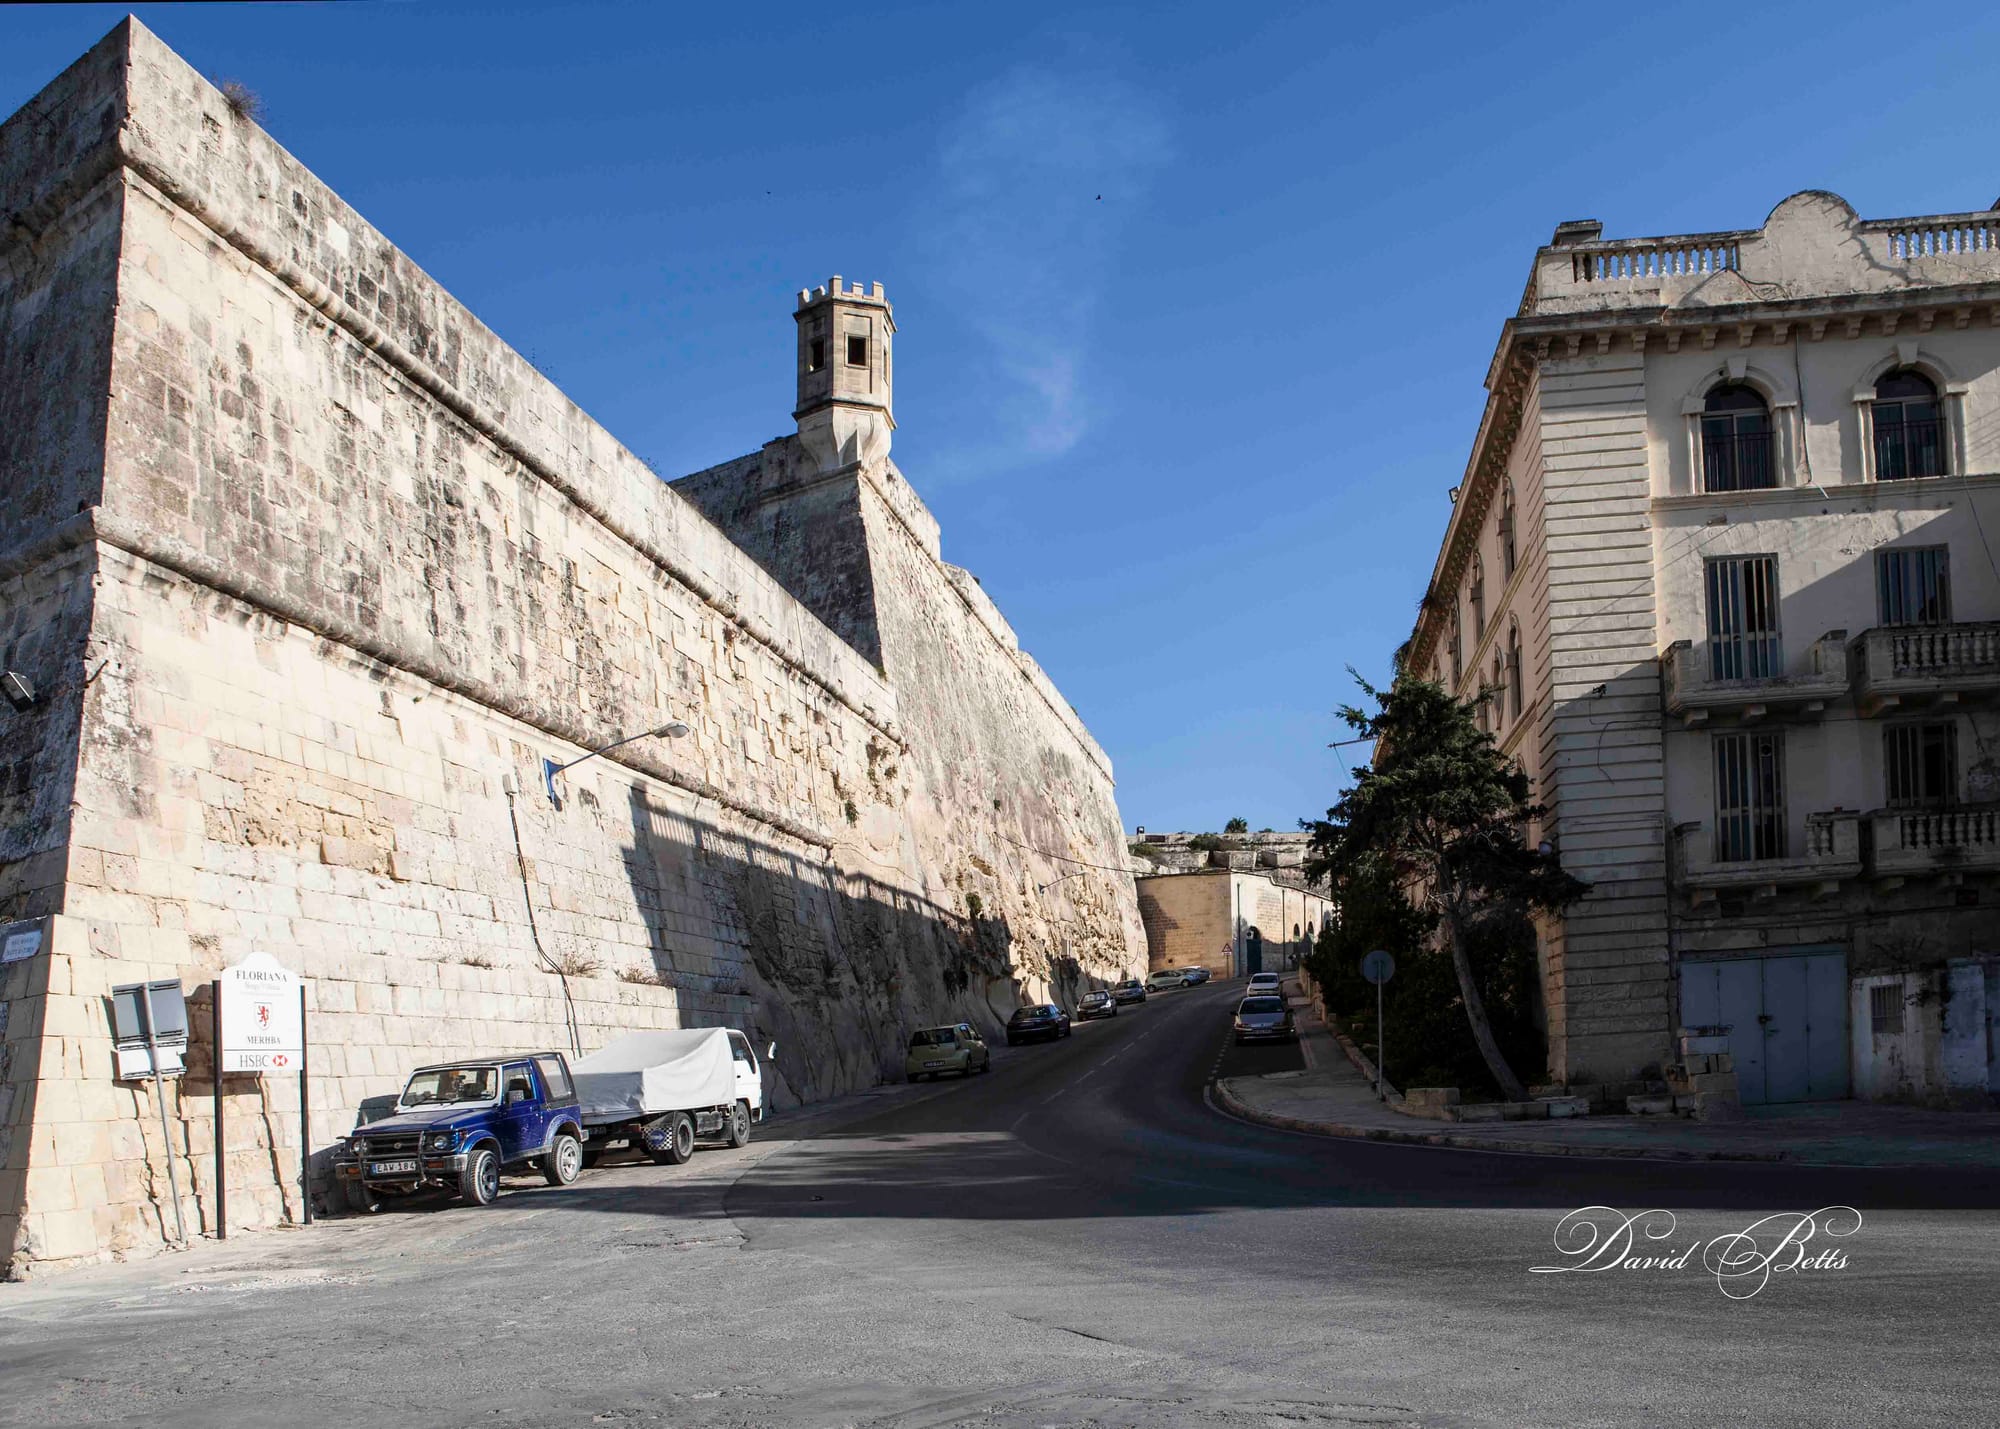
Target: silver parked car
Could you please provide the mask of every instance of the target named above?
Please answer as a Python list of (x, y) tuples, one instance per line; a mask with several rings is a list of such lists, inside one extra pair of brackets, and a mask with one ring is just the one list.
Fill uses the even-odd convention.
[(1299, 1038), (1292, 1012), (1283, 997), (1267, 994), (1251, 994), (1241, 1001), (1234, 1020), (1234, 1036), (1237, 1046), (1253, 1040), (1295, 1041)]

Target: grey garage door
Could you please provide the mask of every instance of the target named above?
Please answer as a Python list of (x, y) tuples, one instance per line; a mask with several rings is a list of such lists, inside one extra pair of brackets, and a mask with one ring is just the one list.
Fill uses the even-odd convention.
[(1742, 1098), (1745, 1104), (1833, 1099), (1849, 1095), (1846, 956), (1839, 948), (1796, 948), (1749, 956), (1683, 960), (1681, 967), (1681, 1026), (1726, 1025)]

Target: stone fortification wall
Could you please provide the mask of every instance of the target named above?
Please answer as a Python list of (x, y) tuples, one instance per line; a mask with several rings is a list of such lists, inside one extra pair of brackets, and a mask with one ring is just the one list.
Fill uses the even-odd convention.
[[(43, 954), (0, 974), (7, 1066), (0, 1129), (23, 1154), (0, 1163), (0, 1254), (9, 1270), (157, 1247), (170, 1221), (157, 1119), (144, 1091), (114, 1082), (103, 993), (116, 982), (166, 976), (195, 987), (252, 951), (268, 951), (309, 979), (315, 1031), (311, 1150), (347, 1129), (361, 1098), (394, 1090), (411, 1063), (509, 1044), (595, 1047), (628, 1027), (731, 1023), (781, 1043), (771, 1091), (779, 1105), (872, 1084), (898, 1057), (907, 1027), (996, 1009), (1017, 992), (1014, 940), (1030, 925), (1023, 888), (1051, 873), (1010, 869), (996, 907), (970, 904), (951, 845), (988, 822), (1055, 850), (1119, 849), (1108, 780), (1071, 738), (1071, 765), (982, 733), (914, 759), (895, 691), (870, 659), (653, 475), (138, 24), (129, 20), (0, 135), (0, 158), (26, 153), (19, 126), (57, 125), (54, 178), (25, 161), (0, 174), (66, 234), (33, 260), (81, 276), (67, 289), (0, 309), (0, 332), (21, 332), (41, 300), (76, 334), (102, 328), (109, 377), (96, 464), (45, 406), (30, 422), (80, 454), (64, 489), (24, 510), (14, 494), (51, 464), (6, 448), (7, 517), (15, 560), (0, 629), (60, 631), (44, 660), (73, 713), (42, 742), (74, 761), (73, 795), (26, 804), (16, 846), (61, 863), (61, 884), (15, 911), (49, 914)], [(294, 1092), (277, 1079), (229, 1079), (232, 1224), (255, 1226), (296, 1212)], [(192, 1224), (207, 1224), (211, 1074), (200, 1017), (196, 1047), (166, 1109)], [(924, 700), (925, 737), (953, 719), (1042, 721), (1021, 666), (1002, 660), (1018, 702)], [(889, 666), (987, 690), (986, 657), (954, 625), (929, 647), (956, 655)], [(559, 805), (542, 790), (542, 766), (672, 718), (693, 726), (686, 740), (646, 739), (562, 775)], [(1116, 890), (1072, 894), (1078, 937), (1106, 962), (1122, 929)], [(913, 790), (954, 759), (1022, 759), (1011, 771)], [(945, 604), (922, 571), (903, 574), (913, 603)], [(57, 368), (38, 356), (25, 385), (44, 400)], [(23, 264), (18, 238), (0, 240), (0, 272)]]
[(886, 497), (876, 480), (861, 483), (886, 670), (898, 693), (916, 778), (908, 790), (908, 818), (932, 895), (944, 903), (977, 897), (991, 937), (1005, 936), (1012, 964), (1055, 993), (1138, 970), (1144, 937), (1126, 857), (1109, 761), (967, 572), (943, 562), (898, 508), (915, 496), (898, 476)]
[(798, 437), (770, 441), (758, 452), (675, 483), (836, 630), (867, 632), (896, 695), (908, 756), (871, 765), (870, 780), (895, 786), (907, 816), (908, 855), (922, 869), (924, 895), (975, 920), (977, 961), (1011, 969), (1003, 980), (966, 968), (968, 990), (1000, 1012), (1020, 995), (1065, 996), (1089, 982), (1137, 971), (1143, 937), (1117, 810), (1111, 763), (970, 573), (942, 560), (938, 525), (906, 479), (886, 459), (824, 473)]

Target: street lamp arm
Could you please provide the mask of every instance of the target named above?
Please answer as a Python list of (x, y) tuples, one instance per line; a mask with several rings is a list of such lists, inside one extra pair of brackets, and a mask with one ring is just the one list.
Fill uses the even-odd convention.
[(579, 764), (641, 739), (655, 736), (678, 739), (690, 734), (690, 727), (683, 721), (676, 719), (658, 727), (641, 731), (587, 752), (575, 759), (561, 763), (545, 758), (544, 763), (545, 786), (552, 803), (558, 802), (553, 781), (557, 775)]

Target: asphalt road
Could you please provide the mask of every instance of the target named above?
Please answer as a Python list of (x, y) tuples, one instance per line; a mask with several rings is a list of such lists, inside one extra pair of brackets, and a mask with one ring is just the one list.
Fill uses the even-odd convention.
[[(183, 1255), (0, 1289), (0, 1424), (275, 1424), (1085, 1426), (1995, 1424), (2000, 1191), (1992, 1176), (1535, 1158), (1297, 1136), (1225, 1119), (1204, 1098), (1210, 1076), (1296, 1067), (1293, 1049), (1226, 1046), (1232, 984), (1168, 994), (1052, 1045), (996, 1050), (993, 1075), (882, 1093), (774, 1123), (744, 1152), (704, 1151), (686, 1168), (608, 1164), (565, 1191), (514, 1182), (497, 1207), (416, 1209), (239, 1239)], [(1732, 1300), (1702, 1266), (1544, 1275), (1564, 1213), (1592, 1204), (1676, 1213), (1674, 1231), (1640, 1252), (1679, 1251), (1773, 1214), (1846, 1204), (1862, 1212), (1840, 1267), (1775, 1275), (1754, 1297)]]

